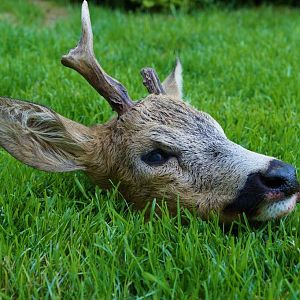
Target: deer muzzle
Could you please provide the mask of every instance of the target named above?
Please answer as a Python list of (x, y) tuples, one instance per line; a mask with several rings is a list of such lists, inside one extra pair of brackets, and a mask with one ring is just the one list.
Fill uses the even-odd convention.
[(296, 170), (293, 166), (278, 160), (274, 159), (270, 163), (266, 171), (262, 173), (260, 172), (253, 173), (249, 175), (244, 186), (240, 191), (235, 201), (226, 207), (224, 211), (225, 214), (244, 213), (251, 219), (258, 221), (264, 221), (270, 219), (281, 217), (289, 213), (294, 209), (296, 204), (300, 199), (300, 186), (297, 179)]

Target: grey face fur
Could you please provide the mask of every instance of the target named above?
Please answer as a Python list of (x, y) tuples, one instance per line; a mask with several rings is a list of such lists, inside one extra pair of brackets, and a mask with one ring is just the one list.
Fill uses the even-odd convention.
[[(230, 211), (224, 212), (224, 208), (235, 201), (240, 193), (244, 188), (249, 174), (265, 174), (274, 158), (249, 151), (227, 139), (220, 125), (208, 114), (195, 110), (181, 100), (174, 97), (150, 95), (119, 119), (112, 123), (115, 128), (114, 134), (123, 138), (113, 141), (122, 151), (122, 159), (118, 152), (113, 160), (117, 164), (111, 168), (109, 177), (121, 182), (120, 188), (126, 198), (136, 203), (137, 207), (143, 207), (145, 203), (141, 199), (163, 199), (167, 201), (170, 209), (175, 211), (178, 197), (184, 206), (197, 210), (202, 217), (207, 217), (210, 212), (215, 211), (220, 212), (223, 220), (228, 221), (234, 219), (241, 211)], [(274, 218), (291, 210), (290, 206), (282, 204), (281, 209), (274, 211), (270, 214), (266, 213), (264, 206), (271, 203), (266, 198), (260, 201), (259, 206), (249, 217), (258, 220), (263, 215), (262, 220)], [(168, 156), (162, 163), (154, 164), (147, 163), (143, 159), (147, 154), (159, 150)], [(91, 173), (93, 178), (101, 178), (100, 174)], [(296, 203), (295, 195), (292, 205)], [(102, 179), (97, 183), (102, 185)], [(284, 196), (280, 200), (285, 200)]]
[(149, 85), (148, 90), (152, 88), (160, 95), (151, 94), (140, 102), (133, 103), (122, 85), (104, 72), (94, 57), (92, 45), (92, 34), (87, 4), (84, 0), (82, 12), (83, 35), (77, 47), (62, 59), (63, 64), (76, 70), (85, 77), (96, 90), (107, 99), (113, 109), (118, 112), (118, 117), (103, 125), (99, 125), (89, 128), (65, 118), (48, 108), (32, 103), (0, 97), (0, 145), (15, 157), (26, 164), (41, 170), (52, 172), (83, 170), (102, 188), (109, 188), (111, 181), (120, 185), (120, 190), (128, 200), (134, 202), (139, 209), (154, 198), (167, 200), (170, 211), (176, 211), (178, 197), (181, 205), (197, 211), (201, 217), (205, 218), (212, 212), (218, 212), (224, 222), (231, 221), (244, 211), (250, 219), (262, 221), (282, 216), (293, 210), (300, 195), (294, 167), (273, 158), (249, 151), (227, 139), (220, 125), (208, 114), (195, 110), (181, 100), (182, 94), (182, 69), (179, 60), (173, 71), (161, 85), (158, 78), (146, 78)]

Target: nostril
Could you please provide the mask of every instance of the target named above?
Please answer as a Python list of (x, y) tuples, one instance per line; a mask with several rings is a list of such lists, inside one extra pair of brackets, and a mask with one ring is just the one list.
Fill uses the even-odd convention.
[(259, 179), (264, 187), (268, 190), (276, 190), (285, 193), (286, 195), (290, 195), (296, 192), (299, 188), (299, 184), (297, 180), (296, 171), (294, 167), (281, 161), (277, 160), (272, 160), (266, 172), (259, 174)]
[(260, 179), (263, 185), (266, 187), (270, 189), (279, 189), (286, 185), (286, 180), (284, 178), (280, 177), (267, 177), (261, 174)]

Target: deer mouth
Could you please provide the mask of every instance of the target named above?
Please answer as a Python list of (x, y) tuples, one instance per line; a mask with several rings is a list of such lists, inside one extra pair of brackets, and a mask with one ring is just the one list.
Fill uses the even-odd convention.
[(221, 218), (224, 223), (228, 223), (231, 222), (244, 212), (247, 215), (250, 221), (257, 222), (261, 222), (270, 220), (274, 219), (278, 219), (285, 216), (289, 214), (293, 211), (298, 201), (300, 204), (300, 188), (297, 193), (287, 196), (281, 193), (275, 192), (266, 194), (262, 199), (256, 198), (255, 201), (257, 205), (251, 212), (242, 210), (233, 210), (228, 207), (225, 208), (221, 214)]
[(298, 201), (299, 203), (300, 201), (300, 191), (290, 196), (280, 196), (279, 193), (275, 193), (272, 195), (266, 195), (266, 200), (261, 203), (258, 208), (256, 212), (254, 217), (252, 217), (252, 220), (257, 221), (266, 221), (272, 219), (277, 219), (287, 215), (293, 211)]
[(267, 170), (263, 173), (261, 172), (249, 174), (245, 184), (238, 194), (236, 199), (223, 210), (223, 213), (230, 216), (245, 213), (251, 221), (264, 221), (279, 218), (288, 214), (295, 208), (296, 204), (300, 199), (300, 185), (297, 179), (296, 170), (290, 165), (277, 160), (272, 160)]

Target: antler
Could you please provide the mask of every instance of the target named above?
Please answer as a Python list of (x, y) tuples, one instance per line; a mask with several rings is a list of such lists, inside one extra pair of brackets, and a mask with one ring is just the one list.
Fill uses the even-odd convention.
[(111, 77), (103, 70), (95, 57), (93, 47), (93, 36), (88, 5), (87, 1), (84, 0), (82, 6), (82, 35), (78, 44), (75, 48), (70, 50), (68, 54), (62, 57), (61, 61), (64, 66), (74, 69), (84, 77), (96, 90), (96, 91), (106, 99), (114, 110), (120, 115), (126, 112), (131, 107), (134, 105), (123, 85), (115, 79)]
[(156, 72), (153, 68), (146, 67), (141, 70), (141, 74), (143, 78), (143, 83), (144, 85), (147, 89), (150, 94), (154, 94), (158, 95), (161, 94), (165, 95), (166, 93), (164, 88), (161, 83), (159, 78)]

